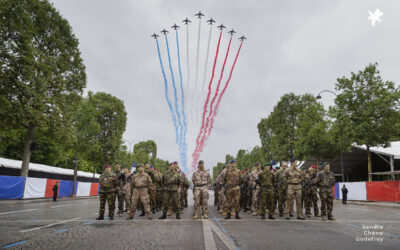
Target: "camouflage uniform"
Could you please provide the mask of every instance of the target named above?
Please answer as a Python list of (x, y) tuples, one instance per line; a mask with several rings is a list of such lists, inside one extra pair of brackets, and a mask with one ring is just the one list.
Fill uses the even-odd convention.
[(149, 168), (144, 171), (148, 174), (152, 181), (152, 184), (148, 187), (148, 191), (150, 200), (150, 204), (151, 210), (155, 210), (156, 202), (156, 189), (157, 175), (156, 175), (154, 170), (150, 168)]
[(109, 212), (109, 216), (111, 219), (114, 215), (115, 209), (115, 193), (118, 181), (116, 176), (113, 172), (108, 174), (103, 174), (101, 175), (99, 180), (100, 188), (99, 192), (100, 200), (100, 208), (99, 215), (100, 217), (104, 217), (105, 207), (106, 201), (108, 204)]
[(124, 180), (124, 173), (121, 171), (116, 171), (115, 174), (117, 177), (117, 186), (116, 188), (118, 204), (118, 214), (122, 214), (123, 213), (124, 203), (124, 198), (122, 192), (122, 187), (124, 183), (123, 178)]
[(199, 169), (193, 174), (192, 178), (192, 182), (194, 187), (194, 215), (196, 216), (202, 207), (202, 215), (207, 217), (208, 215), (208, 202), (209, 196), (208, 189), (208, 185), (210, 181), (210, 174), (206, 171), (205, 170), (201, 171)]
[(179, 209), (181, 214), (183, 213), (184, 203), (185, 189), (187, 190), (188, 185), (189, 187), (188, 181), (184, 173), (181, 173), (180, 176), (180, 184), (178, 189), (179, 203)]
[(163, 177), (162, 182), (164, 189), (163, 214), (164, 213), (166, 214), (168, 210), (169, 204), (171, 201), (173, 213), (174, 212), (179, 214), (179, 203), (178, 190), (180, 183), (180, 175), (177, 171), (173, 171), (169, 170), (164, 173)]
[(248, 198), (249, 200), (248, 193), (249, 186), (248, 184), (249, 178), (249, 174), (247, 173), (246, 172), (243, 178), (243, 183), (241, 185), (241, 206), (244, 210), (245, 213), (248, 209)]
[(287, 183), (285, 182), (284, 173), (285, 169), (280, 169), (282, 170), (277, 171), (276, 175), (277, 193), (277, 198), (279, 214), (282, 217), (284, 212), (286, 199)]
[(242, 181), (242, 176), (240, 170), (239, 170), (235, 168), (229, 168), (226, 172), (224, 178), (225, 185), (226, 191), (226, 198), (225, 211), (227, 214), (231, 212), (233, 207), (237, 215), (240, 211), (240, 185)]
[(304, 218), (303, 215), (301, 203), (301, 194), (303, 177), (300, 170), (296, 167), (294, 168), (290, 167), (289, 169), (285, 171), (285, 181), (288, 185), (286, 203), (285, 214), (288, 215), (293, 208), (294, 198), (296, 201), (296, 209), (297, 217), (300, 218)]
[(129, 213), (131, 205), (131, 194), (130, 181), (128, 176), (124, 175), (124, 179), (123, 179), (121, 192), (123, 197), (124, 203), (125, 201), (125, 206), (127, 210), (128, 214)]
[(136, 173), (131, 179), (131, 186), (133, 186), (132, 203), (129, 218), (133, 218), (138, 204), (140, 201), (142, 205), (143, 205), (145, 213), (149, 219), (152, 219), (152, 214), (150, 210), (148, 188), (150, 186), (153, 184), (151, 179), (149, 175), (146, 173)]
[(225, 209), (226, 201), (225, 190), (224, 183), (225, 185), (224, 179), (225, 173), (226, 175), (227, 168), (224, 168), (217, 177), (216, 182), (219, 187), (218, 196), (218, 202), (219, 200), (218, 209), (221, 214)]
[(158, 176), (156, 186), (156, 195), (157, 193), (156, 202), (156, 208), (157, 210), (161, 210), (163, 197), (162, 182), (161, 183), (162, 177), (162, 176), (161, 172), (158, 171), (156, 172)]
[(315, 207), (314, 208), (314, 215), (317, 216), (319, 215), (318, 204), (317, 185), (317, 181), (318, 181), (316, 177), (317, 175), (316, 173), (312, 174), (307, 172), (306, 177), (306, 182), (304, 187), (305, 191), (305, 201), (304, 199), (305, 205), (305, 212), (306, 216), (310, 216), (311, 214), (311, 206)]
[(274, 211), (273, 207), (274, 197), (275, 176), (274, 175), (270, 170), (265, 170), (258, 174), (258, 177), (257, 182), (260, 186), (261, 196), (261, 214), (264, 218), (265, 215), (266, 209), (267, 207), (269, 211), (269, 215), (272, 216)]
[(259, 198), (259, 192), (260, 188), (256, 181), (258, 177), (259, 171), (256, 169), (250, 173), (249, 182), (249, 187), (252, 188), (252, 209), (254, 213), (253, 215), (257, 215), (259, 211), (258, 212)]
[(335, 177), (332, 171), (325, 172), (327, 171), (323, 171), (318, 173), (317, 178), (317, 184), (319, 188), (320, 193), (319, 191), (321, 202), (321, 216), (324, 217), (328, 214), (328, 218), (332, 218), (333, 200), (334, 199), (333, 194), (332, 186), (334, 186), (335, 182)]

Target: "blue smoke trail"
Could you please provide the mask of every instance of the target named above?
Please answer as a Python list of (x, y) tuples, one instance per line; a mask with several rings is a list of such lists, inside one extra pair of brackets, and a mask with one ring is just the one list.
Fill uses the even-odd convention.
[(181, 122), (180, 111), (179, 113), (178, 103), (178, 99), (176, 86), (175, 82), (174, 77), (171, 60), (170, 52), (167, 35), (165, 35), (165, 38), (168, 56), (169, 64), (169, 66), (171, 74), (172, 83), (174, 91), (175, 111), (176, 114), (178, 118), (178, 122), (180, 130), (178, 143), (180, 151), (181, 161), (182, 159), (182, 162), (186, 155), (183, 151), (184, 146), (183, 145), (182, 141), (183, 133), (183, 126)]
[(181, 99), (181, 108), (183, 119), (183, 125), (184, 133), (182, 138), (183, 146), (183, 151), (181, 155), (181, 157), (183, 153), (182, 162), (182, 164), (185, 169), (186, 169), (187, 165), (187, 154), (186, 156), (187, 149), (186, 136), (187, 132), (187, 128), (185, 110), (185, 101), (183, 85), (182, 80), (181, 64), (180, 59), (179, 38), (178, 40), (178, 32), (176, 29), (176, 36), (177, 50), (178, 62), (180, 79)]
[(176, 119), (171, 102), (168, 95), (168, 84), (165, 73), (161, 57), (159, 45), (157, 38), (156, 41), (158, 54), (161, 68), (164, 80), (165, 92), (165, 97), (170, 110), (174, 126), (175, 130), (176, 138), (176, 142), (179, 146), (178, 129), (177, 123)]

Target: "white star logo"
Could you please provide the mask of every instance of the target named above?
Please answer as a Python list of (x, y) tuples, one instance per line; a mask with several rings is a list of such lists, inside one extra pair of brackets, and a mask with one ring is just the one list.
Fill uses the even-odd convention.
[(371, 11), (367, 11), (369, 12), (369, 16), (368, 19), (371, 20), (371, 25), (374, 26), (375, 26), (376, 21), (381, 22), (380, 17), (384, 14), (378, 9), (377, 8), (373, 14)]

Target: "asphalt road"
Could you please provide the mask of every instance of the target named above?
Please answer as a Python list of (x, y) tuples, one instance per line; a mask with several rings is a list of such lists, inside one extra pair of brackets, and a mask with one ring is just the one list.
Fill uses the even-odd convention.
[[(339, 202), (335, 203), (334, 212), (337, 221), (323, 221), (319, 218), (313, 218), (302, 221), (292, 219), (288, 221), (278, 217), (273, 221), (268, 219), (264, 221), (248, 214), (241, 213), (242, 220), (224, 220), (210, 204), (210, 220), (192, 220), (193, 202), (190, 203), (181, 220), (176, 220), (174, 216), (162, 221), (157, 219), (162, 213), (157, 213), (151, 222), (137, 214), (132, 222), (126, 220), (127, 215), (116, 217), (114, 221), (107, 220), (101, 221), (94, 220), (98, 214), (98, 198), (74, 199), (66, 199), (55, 202), (49, 200), (33, 201), (0, 201), (0, 247), (10, 249), (325, 249), (400, 249), (400, 209), (388, 207), (379, 207), (352, 205), (343, 205)], [(209, 203), (212, 204), (212, 190)], [(370, 241), (360, 241), (362, 239)]]

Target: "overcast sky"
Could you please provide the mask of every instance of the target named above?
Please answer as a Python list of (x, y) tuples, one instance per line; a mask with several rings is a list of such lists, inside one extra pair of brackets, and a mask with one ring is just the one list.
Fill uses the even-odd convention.
[[(199, 1), (177, 0), (160, 1), (150, 0), (51, 0), (62, 16), (69, 21), (79, 42), (88, 77), (87, 90), (107, 92), (123, 100), (128, 113), (128, 121), (124, 138), (130, 141), (152, 139), (158, 144), (158, 157), (169, 160), (179, 160), (179, 152), (175, 142), (175, 133), (169, 110), (164, 95), (164, 85), (154, 40), (149, 36), (154, 32), (158, 33), (164, 27), (168, 29), (174, 23), (183, 26), (181, 21), (186, 17), (193, 21), (189, 28), (191, 82), (184, 81), (188, 106), (192, 102), (200, 104), (206, 94), (206, 88), (194, 91), (198, 21), (193, 15), (201, 9), (207, 20), (212, 16), (219, 26), (221, 22), (229, 29), (233, 28), (238, 32), (234, 37), (227, 66), (230, 70), (233, 57), (239, 45), (238, 37), (243, 34), (248, 38), (243, 45), (230, 85), (222, 100), (213, 130), (201, 158), (205, 160), (207, 168), (224, 159), (226, 153), (236, 155), (237, 150), (250, 148), (260, 144), (257, 125), (261, 118), (268, 116), (282, 94), (292, 92), (297, 94), (310, 93), (315, 94), (324, 89), (333, 90), (336, 78), (363, 69), (369, 62), (377, 62), (384, 79), (400, 83), (400, 1), (388, 0), (333, 1), (329, 0), (308, 1), (222, 0), (203, 0)], [(199, 70), (199, 86), (202, 86), (209, 26), (202, 22), (200, 45)], [(192, 153), (198, 129), (193, 123), (200, 124), (200, 108), (192, 110), (188, 107), (187, 113), (199, 114), (194, 120), (189, 121), (188, 156)], [(182, 28), (179, 32), (180, 38), (182, 69), (186, 80), (186, 30)], [(215, 28), (212, 32), (207, 78), (209, 79), (216, 48), (218, 32)], [(383, 12), (382, 21), (373, 27), (368, 19), (368, 11), (374, 12), (378, 8)], [(225, 31), (222, 38), (217, 70), (218, 75), (229, 37)], [(172, 61), (176, 63), (176, 46), (173, 33), (169, 33)], [(165, 66), (168, 71), (164, 40), (159, 41)], [(324, 105), (332, 104), (333, 97), (328, 94), (323, 95)]]

